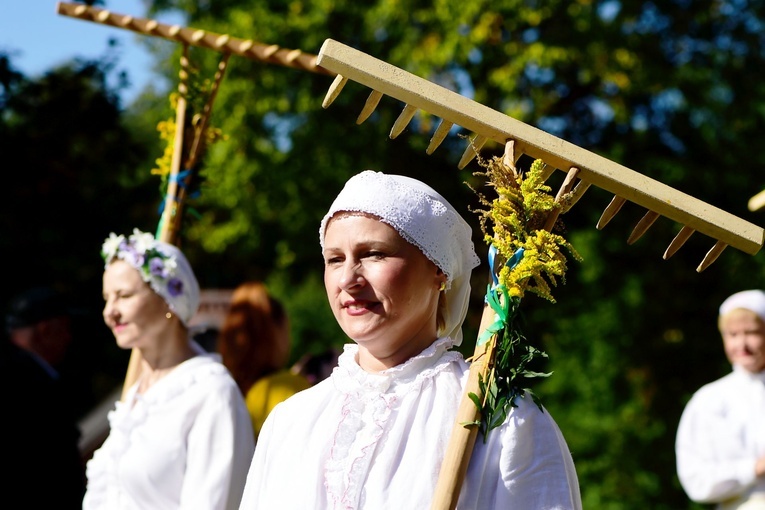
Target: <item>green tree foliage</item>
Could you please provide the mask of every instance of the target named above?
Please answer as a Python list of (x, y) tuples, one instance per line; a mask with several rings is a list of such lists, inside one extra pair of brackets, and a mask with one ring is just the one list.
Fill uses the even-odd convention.
[[(31, 80), (13, 67), (11, 56), (3, 53), (0, 57), (0, 152), (4, 159), (2, 166), (7, 191), (0, 205), (0, 246), (6, 255), (6, 263), (12, 270), (5, 275), (1, 296), (4, 304), (17, 292), (36, 285), (50, 285), (66, 292), (84, 313), (76, 323), (75, 358), (95, 378), (93, 402), (83, 397), (83, 405), (93, 405), (120, 380), (115, 370), (124, 370), (126, 357), (116, 347), (100, 316), (102, 262), (99, 255), (101, 243), (111, 230), (123, 231), (154, 219), (155, 213), (145, 207), (156, 183), (134, 171), (145, 156), (145, 149), (134, 141), (122, 122), (117, 90), (108, 85), (106, 78), (113, 69), (113, 62), (107, 58), (99, 61), (76, 61)], [(90, 410), (78, 407), (78, 413)]]
[[(176, 8), (188, 14), (188, 26), (317, 54), (325, 38), (335, 39), (599, 154), (754, 223), (762, 223), (762, 212), (748, 212), (746, 202), (765, 185), (760, 171), (765, 153), (756, 142), (764, 128), (765, 90), (755, 74), (762, 66), (763, 2), (669, 0), (661, 3), (611, 0), (537, 1), (300, 0), (153, 0), (150, 14)], [(680, 413), (691, 392), (728, 371), (716, 326), (717, 305), (733, 291), (763, 286), (763, 255), (752, 256), (730, 248), (703, 274), (694, 270), (715, 241), (697, 233), (668, 261), (661, 256), (680, 227), (663, 217), (631, 247), (625, 240), (645, 211), (630, 203), (600, 232), (594, 226), (612, 196), (594, 187), (563, 219), (566, 237), (583, 257), (582, 263), (570, 263), (566, 284), (553, 289), (557, 304), (530, 297), (523, 302), (526, 335), (550, 355), (542, 370), (554, 372), (534, 389), (560, 425), (575, 458), (586, 509), (701, 509), (687, 500), (674, 473), (674, 436)], [(404, 133), (392, 141), (387, 134), (404, 105), (384, 97), (373, 116), (360, 126), (354, 123), (370, 91), (351, 82), (327, 110), (320, 107), (331, 77), (232, 56), (211, 119), (229, 138), (212, 146), (206, 156), (202, 194), (188, 203), (199, 215), (186, 218), (182, 240), (205, 287), (230, 287), (249, 277), (267, 280), (286, 301), (293, 319), (298, 352), (342, 341), (323, 296), (317, 224), (347, 177), (366, 168), (417, 176), (437, 188), (474, 223), (479, 254), (485, 254), (476, 218), (467, 211), (479, 203), (464, 182), (480, 186), (475, 162), (460, 172), (455, 166), (467, 143), (456, 130), (432, 156), (424, 152), (438, 119), (418, 114)], [(156, 151), (137, 162), (124, 152), (124, 141), (94, 157), (103, 130), (86, 131), (87, 151), (81, 139), (57, 145), (59, 155), (74, 151), (74, 168), (91, 169), (92, 178), (73, 194), (118, 200), (129, 195), (132, 201), (116, 204), (95, 235), (155, 213), (162, 196), (155, 193), (142, 204), (130, 186), (146, 180), (163, 147), (151, 144), (147, 130), (172, 114), (165, 99), (146, 95), (129, 110), (127, 124), (140, 132), (141, 146)], [(467, 353), (476, 335), (487, 277), (485, 264), (474, 273), (474, 302), (465, 329)], [(213, 77), (220, 54), (192, 47), (191, 57), (201, 76)], [(72, 131), (70, 124), (50, 124), (78, 119), (58, 113), (46, 116), (47, 127), (63, 138)], [(180, 44), (170, 57), (162, 56), (168, 78), (176, 82)], [(67, 257), (72, 235), (71, 223), (49, 234), (63, 236)], [(7, 90), (13, 75), (0, 68), (0, 82)], [(562, 180), (562, 171), (549, 179), (554, 190)], [(501, 147), (487, 145), (485, 153), (501, 153)], [(84, 156), (92, 156), (96, 169), (84, 164)], [(0, 129), (12, 126), (3, 116)], [(27, 211), (29, 199), (16, 206)], [(41, 156), (30, 151), (28, 162)], [(88, 270), (100, 271), (96, 260)]]

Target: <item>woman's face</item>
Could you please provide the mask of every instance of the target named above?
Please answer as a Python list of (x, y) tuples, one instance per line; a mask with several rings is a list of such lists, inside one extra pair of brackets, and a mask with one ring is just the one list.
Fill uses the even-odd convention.
[(160, 295), (155, 293), (147, 283), (143, 281), (138, 271), (130, 264), (121, 260), (116, 260), (105, 268), (103, 276), (103, 295), (105, 303), (103, 311), (104, 321), (114, 335), (118, 346), (125, 349), (151, 347), (153, 340), (167, 326), (168, 320), (165, 316), (170, 309)]
[(329, 302), (337, 321), (345, 333), (360, 346), (358, 363), (367, 371), (377, 371), (397, 365), (418, 354), (437, 338), (436, 317), (440, 283), (446, 279), (441, 271), (418, 249), (403, 239), (392, 227), (370, 216), (340, 214), (330, 220), (325, 232), (324, 255), (325, 265), (324, 280)]
[(720, 330), (723, 340), (725, 353), (730, 363), (739, 366), (752, 373), (757, 373), (765, 370), (765, 323), (753, 312), (746, 310), (733, 310), (721, 322)]

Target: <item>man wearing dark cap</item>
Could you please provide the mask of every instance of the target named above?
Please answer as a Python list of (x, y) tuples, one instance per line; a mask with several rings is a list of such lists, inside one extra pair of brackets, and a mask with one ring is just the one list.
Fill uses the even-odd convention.
[(84, 468), (78, 446), (80, 433), (74, 418), (71, 400), (63, 389), (57, 370), (72, 342), (70, 315), (63, 296), (47, 288), (35, 288), (21, 294), (11, 301), (6, 317), (6, 337), (3, 341), (0, 359), (0, 385), (6, 389), (7, 400), (4, 404), (4, 428), (9, 434), (1, 451), (9, 474), (4, 476), (5, 498), (19, 502), (21, 508), (81, 509), (85, 485)]
[(70, 311), (63, 295), (48, 287), (36, 287), (21, 293), (12, 300), (6, 319), (6, 327), (12, 342), (19, 347), (32, 353), (46, 370), (54, 377), (58, 377), (58, 368), (64, 360), (72, 341), (72, 332)]

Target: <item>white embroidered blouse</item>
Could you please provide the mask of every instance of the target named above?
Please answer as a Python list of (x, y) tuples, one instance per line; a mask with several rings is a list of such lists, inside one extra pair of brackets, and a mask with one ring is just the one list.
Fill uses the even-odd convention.
[(110, 426), (109, 436), (87, 464), (88, 485), (83, 504), (83, 510), (119, 510), (174, 509), (225, 510), (238, 508), (247, 472), (254, 449), (254, 436), (251, 421), (241, 393), (227, 370), (218, 360), (217, 353), (195, 356), (181, 364), (142, 395), (137, 394), (137, 383), (130, 389), (124, 402), (116, 402), (116, 407), (108, 415)]
[[(346, 345), (337, 366), (329, 378), (279, 404), (268, 417), (259, 438), (240, 509), (245, 510), (278, 508), (282, 510), (365, 509), (409, 510), (429, 508), (468, 372), (468, 366), (459, 352), (446, 351), (452, 343), (449, 338), (441, 338), (420, 354), (403, 364), (376, 374), (364, 372), (356, 362), (358, 345)], [(486, 445), (479, 434), (457, 508), (487, 510), (496, 508), (526, 510), (560, 509), (568, 510), (581, 508), (578, 482), (572, 458), (561, 432), (547, 411), (542, 412), (529, 396), (520, 400), (504, 424), (490, 433)]]

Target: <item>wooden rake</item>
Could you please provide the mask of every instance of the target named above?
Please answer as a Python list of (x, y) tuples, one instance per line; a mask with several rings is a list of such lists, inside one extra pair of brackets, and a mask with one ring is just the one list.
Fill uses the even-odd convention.
[[(765, 239), (765, 232), (762, 228), (614, 162), (478, 103), (447, 89), (336, 41), (327, 38), (319, 51), (317, 65), (337, 74), (321, 106), (328, 108), (340, 93), (349, 79), (371, 88), (371, 92), (356, 122), (361, 125), (371, 114), (385, 94), (406, 104), (390, 131), (390, 138), (396, 138), (405, 128), (419, 109), (442, 118), (425, 152), (432, 154), (455, 124), (471, 131), (473, 135), (458, 164), (459, 170), (464, 168), (489, 139), (505, 146), (504, 164), (512, 168), (523, 153), (544, 161), (548, 169), (547, 178), (557, 169), (567, 173), (556, 198), (561, 207), (547, 218), (545, 229), (551, 229), (559, 215), (568, 211), (592, 184), (613, 193), (614, 197), (601, 215), (596, 227), (602, 230), (628, 200), (648, 210), (634, 228), (627, 241), (630, 245), (641, 237), (661, 215), (682, 224), (681, 228), (664, 253), (663, 258), (668, 260), (697, 231), (717, 240), (696, 269), (699, 273), (714, 262), (728, 245), (752, 255), (759, 251)], [(479, 382), (485, 381), (492, 369), (496, 335), (489, 341), (476, 347), (467, 384), (458, 411), (433, 498), (431, 510), (455, 509), (477, 435), (480, 410), (468, 396), (471, 392), (483, 400)], [(494, 320), (494, 311), (485, 305), (478, 338)]]
[[(283, 66), (326, 75), (335, 74), (316, 65), (317, 56), (297, 49), (282, 48), (277, 45), (269, 45), (204, 30), (160, 23), (155, 20), (139, 18), (77, 3), (58, 2), (57, 13), (62, 15), (132, 31), (177, 42), (184, 46), (180, 62), (178, 97), (175, 120), (176, 124), (171, 165), (163, 211), (156, 237), (160, 240), (177, 245), (188, 187), (194, 177), (193, 173), (205, 149), (206, 132), (215, 99), (228, 66), (230, 55), (236, 55), (263, 63)], [(209, 49), (222, 54), (205, 104), (202, 111), (193, 122), (187, 122), (190, 65), (189, 50), (191, 46)], [(131, 354), (122, 393), (123, 399), (128, 389), (137, 379), (140, 374), (140, 352), (134, 349)]]

